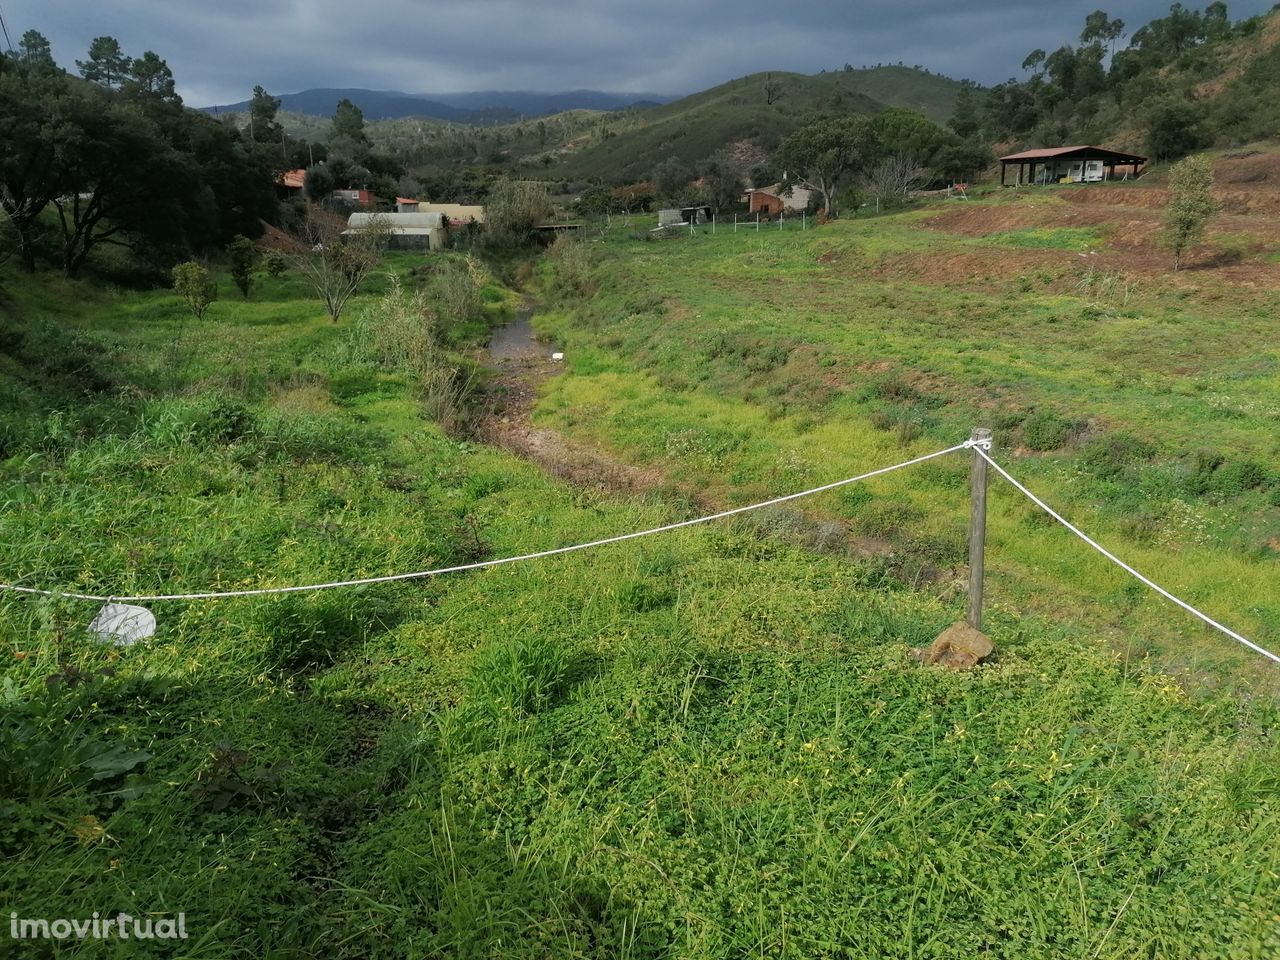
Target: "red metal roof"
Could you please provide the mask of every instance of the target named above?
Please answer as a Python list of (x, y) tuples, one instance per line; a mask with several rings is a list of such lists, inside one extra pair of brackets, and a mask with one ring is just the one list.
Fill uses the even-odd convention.
[(1142, 163), (1146, 161), (1146, 157), (1125, 153), (1107, 148), (1090, 145), (1076, 145), (1063, 147), (1038, 149), (1026, 151), (1005, 156), (998, 159), (1003, 162), (1041, 160), (1052, 159), (1079, 152), (1088, 151), (1116, 158), (1122, 158), (1124, 163), (1135, 161)]
[(418, 204), (422, 201), (412, 198), (396, 197), (394, 201), (398, 204)]
[(276, 182), (288, 188), (297, 189), (302, 189), (304, 185), (306, 172), (305, 169), (296, 169), (283, 172), (277, 175)]

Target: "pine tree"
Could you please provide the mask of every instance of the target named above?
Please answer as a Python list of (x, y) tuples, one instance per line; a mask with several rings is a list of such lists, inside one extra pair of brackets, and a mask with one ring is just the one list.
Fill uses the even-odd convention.
[(52, 67), (56, 66), (51, 50), (50, 41), (35, 29), (25, 31), (18, 45), (18, 57), (29, 67)]
[(120, 87), (129, 76), (132, 62), (130, 58), (124, 55), (118, 40), (109, 36), (102, 36), (94, 39), (90, 46), (87, 60), (75, 62), (85, 80), (113, 89)]

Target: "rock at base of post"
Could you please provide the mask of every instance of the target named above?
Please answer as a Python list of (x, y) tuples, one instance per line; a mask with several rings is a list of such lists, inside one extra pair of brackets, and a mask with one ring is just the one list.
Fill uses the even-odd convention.
[(955, 669), (971, 669), (994, 651), (993, 642), (983, 633), (975, 629), (965, 622), (957, 622), (942, 632), (929, 648), (913, 650), (912, 655), (926, 664), (935, 664)]

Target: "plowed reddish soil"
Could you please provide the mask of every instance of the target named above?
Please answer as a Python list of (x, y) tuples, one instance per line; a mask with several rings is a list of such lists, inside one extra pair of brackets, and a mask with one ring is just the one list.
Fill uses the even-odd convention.
[[(1038, 266), (1064, 268), (1068, 263), (1085, 261), (1108, 269), (1137, 274), (1169, 274), (1170, 256), (1160, 243), (1163, 209), (1169, 196), (1163, 188), (1080, 187), (1054, 190), (1046, 197), (1058, 202), (1044, 202), (1045, 194), (1024, 193), (1023, 198), (994, 203), (956, 203), (926, 222), (931, 229), (974, 237), (1038, 228), (1093, 228), (1103, 241), (1089, 254), (1053, 249), (1010, 249), (1007, 254), (958, 254), (958, 269), (945, 272), (977, 282), (1000, 280)], [(1250, 288), (1280, 289), (1280, 265), (1270, 259), (1280, 247), (1280, 189), (1262, 185), (1250, 188), (1220, 188), (1216, 191), (1224, 211), (1212, 221), (1206, 240), (1187, 258), (1185, 275), (1176, 282), (1199, 284), (1210, 280)], [(1267, 164), (1280, 164), (1280, 158), (1265, 154)], [(938, 257), (931, 257), (931, 272), (939, 269)], [(1247, 167), (1236, 167), (1236, 175), (1247, 176)], [(1223, 252), (1227, 239), (1232, 252)]]

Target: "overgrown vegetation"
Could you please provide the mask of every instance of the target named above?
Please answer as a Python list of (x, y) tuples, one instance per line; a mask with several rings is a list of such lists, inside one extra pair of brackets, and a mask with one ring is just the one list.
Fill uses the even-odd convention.
[[(897, 459), (902, 450), (947, 445), (983, 423), (996, 429), (998, 450), (1048, 454), (1016, 465), (1030, 484), (1128, 558), (1217, 608), (1246, 634), (1274, 639), (1280, 614), (1266, 597), (1277, 535), (1275, 473), (1248, 472), (1274, 455), (1269, 423), (1277, 404), (1270, 361), (1257, 355), (1274, 292), (1269, 285), (1237, 285), (1233, 271), (1264, 277), (1266, 253), (1256, 249), (1220, 271), (1205, 260), (1185, 283), (1171, 284), (1153, 210), (1141, 230), (1118, 241), (1132, 208), (1083, 207), (1046, 195), (1027, 200), (976, 201), (796, 233), (699, 233), (668, 245), (639, 244), (621, 224), (594, 251), (597, 291), (585, 302), (566, 296), (565, 316), (545, 315), (543, 333), (565, 346), (571, 369), (550, 386), (539, 416), (578, 442), (599, 443), (690, 488), (746, 499), (801, 485), (813, 475), (838, 476)], [(1136, 599), (1108, 569), (1082, 557), (1062, 560), (1062, 534), (1011, 498), (998, 515), (1002, 589), (1038, 610), (1048, 606), (1117, 629), (1134, 643), (1179, 661), (1235, 656), (1215, 642), (1189, 653), (1166, 609)], [(963, 557), (963, 497), (940, 477), (825, 517), (884, 544), (907, 581), (949, 583)], [(1238, 464), (1211, 484), (1187, 459), (1209, 434), (1222, 461)], [(1076, 208), (1097, 227), (1057, 227)], [(559, 291), (558, 270), (549, 264), (547, 291)], [(993, 224), (986, 236), (969, 236), (985, 218)], [(964, 224), (965, 235), (945, 232), (949, 223)]]
[[(1194, 624), (1077, 543), (998, 480), (991, 485), (986, 624), (996, 656), (969, 674), (922, 666), (911, 654), (963, 615), (968, 457), (957, 456), (748, 517), (531, 563), (353, 589), (153, 605), (156, 637), (120, 648), (88, 633), (96, 603), (0, 593), (0, 894), (19, 917), (186, 914), (187, 957), (710, 958), (1271, 956), (1280, 953), (1280, 684), (1270, 666)], [(730, 203), (749, 161), (757, 183), (789, 174), (887, 215), (802, 230), (684, 232), (666, 243), (621, 216), (557, 240), (534, 265), (517, 249), (552, 212), (545, 182), (493, 179), (482, 254), (396, 252), (382, 223), (347, 234), (344, 218), (299, 205), (300, 252), (259, 254), (247, 236), (183, 234), (168, 253), (131, 260), (132, 285), (109, 283), (108, 236), (61, 183), (0, 274), (0, 581), (107, 595), (291, 585), (465, 564), (618, 534), (838, 478), (954, 443), (979, 423), (995, 427), (996, 455), (1084, 527), (1179, 593), (1274, 650), (1280, 643), (1274, 569), (1280, 543), (1273, 231), (1245, 216), (1207, 236), (1223, 257), (1174, 275), (1154, 266), (1156, 212), (1138, 239), (1096, 209), (1074, 218), (1054, 193), (894, 213), (914, 182), (980, 166), (984, 148), (908, 110), (804, 124), (792, 109), (820, 92), (828, 115), (868, 109), (872, 73), (848, 68), (831, 76), (753, 76), (628, 129), (667, 158), (650, 186), (594, 192), (586, 205), (603, 215), (636, 201)], [(481, 442), (482, 344), (518, 299), (498, 275), (543, 299), (535, 323), (566, 350), (563, 372), (530, 391), (532, 439), (597, 454), (635, 483), (567, 482)], [(208, 131), (177, 108), (167, 67), (152, 53), (132, 62), (110, 37), (95, 40), (78, 82), (60, 75), (35, 32), (21, 38), (22, 84), (49, 84), (52, 120), (4, 98), (9, 58), (0, 67), (0, 119), (55, 140), (89, 103)], [(340, 103), (328, 132), (331, 156), (307, 190), (394, 177), (357, 107)], [(1214, 5), (1204, 16), (1174, 9), (1132, 48), (1161, 50), (1191, 15), (1184, 54), (1141, 62), (1176, 76), (1187, 53), (1246, 38)], [(1170, 240), (1178, 259), (1212, 216), (1206, 165), (1191, 160), (1171, 172)], [(594, 159), (619, 165), (629, 117), (558, 130), (521, 123), (529, 164), (574, 163), (559, 136), (592, 129)], [(231, 166), (262, 186), (255, 137), (284, 137), (274, 97), (256, 88), (250, 138), (224, 130)], [(696, 149), (761, 111), (786, 163)], [(78, 265), (55, 274), (19, 271), (47, 230), (78, 228)], [(1086, 47), (1119, 42), (1123, 28), (1100, 10), (1086, 23)], [(227, 258), (184, 261), (146, 290), (137, 271), (218, 248)], [(1051, 73), (1092, 62), (1071, 50), (1031, 59)], [(162, 235), (118, 212), (138, 252)], [(3, 188), (27, 142), (0, 142)], [(662, 139), (728, 108), (687, 142)], [(1055, 99), (1052, 115), (1066, 125), (1085, 115)], [(458, 139), (502, 154), (502, 138)]]
[(535, 227), (551, 218), (554, 212), (546, 185), (538, 182), (503, 179), (495, 183), (486, 202), (485, 244), (501, 249), (527, 245), (533, 240)]
[[(1172, 678), (1116, 655), (1087, 628), (1059, 626), (1000, 601), (988, 613), (998, 659), (966, 676), (918, 667), (906, 654), (958, 616), (962, 600), (910, 588), (911, 570), (881, 558), (802, 550), (796, 517), (728, 524), (521, 568), (318, 595), (159, 605), (155, 640), (124, 650), (100, 645), (84, 633), (93, 605), (0, 595), (5, 900), (20, 916), (89, 916), (96, 909), (186, 914), (190, 955), (716, 957), (760, 950), (776, 957), (968, 955), (1126, 957), (1143, 952), (1243, 956), (1275, 950), (1276, 707), (1226, 687), (1191, 695)], [(508, 455), (448, 437), (432, 420), (432, 378), (495, 317), (492, 281), (476, 261), (389, 256), (397, 274), (334, 327), (296, 274), (258, 276), (254, 300), (222, 297), (200, 322), (169, 294), (109, 294), (13, 277), (17, 313), (1, 318), (5, 514), (0, 567), (23, 582), (131, 592), (333, 579), (501, 556), (678, 518), (666, 498), (623, 498), (564, 486)], [(837, 474), (848, 460), (886, 463), (897, 448), (841, 418), (819, 462), (788, 418), (753, 429), (757, 400), (723, 402), (742, 412), (727, 420), (700, 390), (727, 390), (730, 378), (679, 396), (684, 415), (576, 332), (573, 373), (550, 396), (551, 418), (566, 424), (562, 393), (612, 383), (600, 414), (642, 403), (644, 423), (682, 460), (738, 473), (743, 489)], [(962, 460), (812, 504), (916, 537), (911, 554), (947, 552), (950, 536), (907, 493), (935, 487), (962, 499)], [(695, 352), (679, 347), (716, 379), (735, 369), (741, 389), (785, 378), (805, 354), (769, 332), (728, 328)], [(674, 343), (684, 319), (662, 300), (610, 283), (601, 308), (626, 315), (627, 335)], [(951, 417), (924, 385), (883, 378), (871, 395), (884, 408), (916, 411), (931, 436)], [(600, 280), (591, 247), (556, 245), (551, 269)], [(1132, 440), (1097, 448), (1096, 469), (1143, 470)], [(686, 298), (676, 257), (664, 261), (668, 296)], [(1024, 426), (1026, 435), (1053, 434), (1047, 412)], [(825, 235), (787, 241), (808, 256)], [(757, 244), (735, 246), (729, 262), (761, 254)], [(1205, 460), (1206, 477), (1224, 476), (1227, 462)]]

